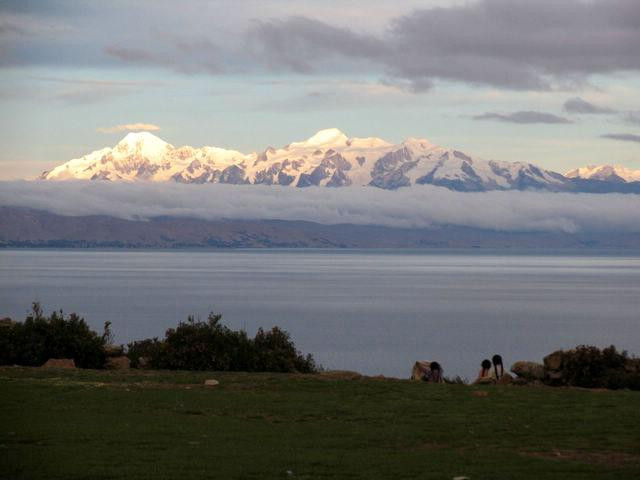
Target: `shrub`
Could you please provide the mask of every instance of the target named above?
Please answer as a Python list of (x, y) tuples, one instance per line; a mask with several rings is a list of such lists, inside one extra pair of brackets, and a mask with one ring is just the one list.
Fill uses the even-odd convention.
[(627, 388), (640, 389), (640, 371), (628, 371), (626, 367), (633, 362), (624, 351), (618, 352), (614, 346), (607, 347), (601, 350), (595, 346), (582, 346), (562, 353), (562, 380), (568, 385), (589, 388), (607, 388), (614, 389)]
[(220, 323), (221, 315), (211, 313), (206, 322), (196, 320), (191, 315), (186, 322), (181, 322), (176, 329), (170, 329), (166, 332), (162, 357), (158, 362), (158, 368), (198, 370), (250, 370), (249, 361), (251, 357), (250, 352), (251, 346), (245, 332), (240, 332), (233, 331)]
[(260, 329), (254, 339), (249, 339), (245, 331), (234, 331), (221, 323), (222, 315), (211, 313), (205, 321), (197, 321), (191, 315), (186, 322), (182, 322), (174, 329), (167, 329), (164, 340), (150, 339), (130, 343), (128, 347), (128, 355), (134, 367), (139, 366), (139, 358), (145, 358), (150, 368), (163, 369), (234, 371), (258, 371), (311, 373), (318, 370), (311, 355), (304, 357), (296, 349), (288, 333), (276, 327), (267, 332)]
[(290, 372), (294, 371), (302, 373), (312, 373), (318, 371), (311, 354), (304, 357), (296, 350), (293, 342), (287, 332), (282, 330), (276, 326), (266, 333), (261, 327), (257, 333), (254, 340), (255, 356), (255, 362), (254, 369), (260, 371)]
[(105, 360), (103, 339), (90, 329), (84, 319), (73, 313), (65, 317), (62, 311), (52, 312), (49, 317), (45, 316), (39, 303), (35, 302), (32, 306), (31, 312), (22, 323), (18, 322), (0, 329), (0, 364), (15, 364), (27, 366), (40, 366), (51, 358), (72, 358), (78, 367), (85, 368), (102, 368)]
[(162, 363), (163, 353), (164, 355), (165, 344), (157, 338), (147, 339), (133, 342), (128, 345), (127, 355), (130, 361), (130, 366), (133, 368), (141, 368), (142, 366), (140, 360), (143, 359), (147, 363), (145, 366), (156, 369), (160, 368), (157, 363)]

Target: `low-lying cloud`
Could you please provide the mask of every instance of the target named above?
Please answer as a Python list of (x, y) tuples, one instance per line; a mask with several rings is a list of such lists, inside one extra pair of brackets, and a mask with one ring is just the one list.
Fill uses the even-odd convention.
[(381, 225), (390, 227), (421, 228), (442, 225), (463, 226), (501, 231), (620, 232), (640, 232), (640, 195), (527, 192), (510, 191), (500, 192), (463, 193), (432, 186), (419, 186), (390, 191), (370, 187), (326, 188), (313, 187), (304, 189), (270, 186), (243, 186), (216, 184), (188, 185), (173, 183), (125, 183), (74, 181), (62, 182), (40, 181), (0, 181), (0, 205), (27, 207), (70, 216), (105, 215), (127, 219), (148, 219), (160, 216), (187, 217), (209, 220), (224, 219), (270, 219), (310, 221), (325, 224)]
[(505, 114), (501, 113), (489, 112), (472, 117), (476, 120), (489, 120), (520, 124), (533, 124), (537, 123), (550, 124), (564, 124), (571, 123), (571, 121), (565, 118), (550, 113), (534, 111), (518, 111), (520, 112), (507, 113)]

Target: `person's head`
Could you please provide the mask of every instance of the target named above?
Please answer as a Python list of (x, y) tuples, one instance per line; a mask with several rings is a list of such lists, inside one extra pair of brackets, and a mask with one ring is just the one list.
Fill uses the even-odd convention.
[(500, 365), (501, 366), (503, 365), (502, 358), (500, 355), (496, 354), (492, 357), (492, 359), (493, 365), (496, 366)]
[(434, 361), (430, 363), (430, 370), (433, 372), (437, 371), (439, 372), (441, 371), (441, 367), (439, 363), (435, 361)]
[(481, 363), (481, 368), (484, 370), (489, 370), (491, 367), (491, 363), (488, 359), (484, 359)]

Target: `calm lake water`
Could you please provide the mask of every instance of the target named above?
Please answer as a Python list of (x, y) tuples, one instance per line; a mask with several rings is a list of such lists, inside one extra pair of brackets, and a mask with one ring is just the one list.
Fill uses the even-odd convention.
[(367, 373), (407, 377), (415, 359), (438, 359), (448, 375), (474, 376), (482, 359), (501, 352), (507, 364), (520, 359), (538, 360), (551, 350), (583, 344), (615, 345), (640, 355), (640, 252), (554, 254), (432, 251), (275, 250), (201, 251), (0, 250), (0, 315), (23, 319), (33, 299), (39, 301), (47, 308), (79, 313), (99, 332), (105, 320), (111, 320), (118, 343), (161, 335), (190, 313), (205, 318), (209, 311), (221, 312), (227, 325), (254, 333), (257, 328), (278, 325), (288, 330), (303, 353), (311, 352), (325, 368), (355, 370)]

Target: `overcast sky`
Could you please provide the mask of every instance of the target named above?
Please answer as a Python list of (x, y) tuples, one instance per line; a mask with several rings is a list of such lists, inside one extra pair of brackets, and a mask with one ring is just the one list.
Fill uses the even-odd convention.
[(378, 136), (396, 143), (412, 135), (489, 159), (530, 161), (559, 172), (587, 164), (615, 163), (640, 169), (640, 2), (636, 0), (563, 0), (397, 1), (195, 0), (170, 1), (148, 0), (99, 2), (40, 0), (2, 0), (0, 6), (0, 178), (32, 177), (69, 159), (115, 143), (131, 128), (146, 128), (175, 145), (213, 145), (251, 152), (309, 137), (320, 128), (337, 127), (350, 136)]

